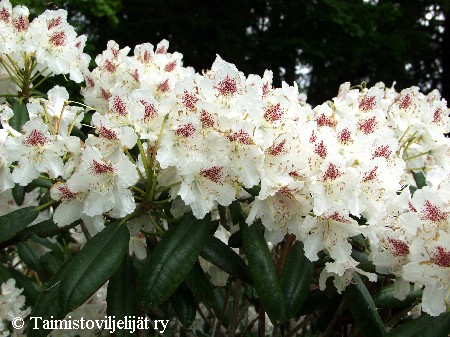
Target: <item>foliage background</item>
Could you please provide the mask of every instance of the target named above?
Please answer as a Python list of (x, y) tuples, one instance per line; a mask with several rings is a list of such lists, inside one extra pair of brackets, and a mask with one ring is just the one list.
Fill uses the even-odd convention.
[(217, 0), (70, 0), (56, 0), (50, 3), (37, 0), (21, 0), (14, 3), (25, 5), (39, 13), (48, 8), (60, 7), (68, 10), (71, 23), (79, 28), (79, 32), (88, 34), (89, 43), (85, 50), (92, 56), (104, 51), (108, 40), (113, 39), (123, 47), (149, 42), (155, 45), (164, 38), (170, 40), (170, 50), (183, 53), (185, 65), (194, 67), (196, 71), (209, 69), (217, 54), (227, 61), (233, 63), (246, 74), (253, 73), (262, 75), (265, 69), (274, 70), (274, 86), (279, 86), (283, 80), (290, 84), (294, 81), (298, 81), (300, 88), (308, 94), (308, 101), (313, 105), (332, 97), (341, 83), (348, 81), (354, 84), (366, 81), (371, 85), (382, 80), (389, 86), (395, 81), (398, 90), (417, 84), (425, 91), (435, 88), (440, 89), (444, 98), (450, 101), (450, 1), (409, 0), (295, 0), (232, 0), (224, 2)]

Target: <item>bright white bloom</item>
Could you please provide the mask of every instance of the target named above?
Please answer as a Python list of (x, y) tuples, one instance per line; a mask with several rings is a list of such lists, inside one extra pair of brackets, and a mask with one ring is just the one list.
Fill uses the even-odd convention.
[[(31, 98), (29, 103), (27, 105), (28, 112), (31, 119), (41, 118), (43, 119), (50, 118), (51, 124), (53, 128), (52, 133), (67, 137), (70, 128), (74, 126), (81, 127), (81, 121), (84, 115), (83, 108), (71, 106), (68, 105), (69, 95), (66, 88), (60, 86), (56, 86), (48, 91), (48, 100)], [(75, 145), (73, 151), (76, 151)]]
[(411, 262), (406, 265), (403, 270), (403, 278), (409, 281), (419, 283), (425, 285), (423, 296), (422, 306), (423, 310), (433, 316), (437, 316), (449, 309), (450, 305), (448, 300), (450, 295), (450, 236), (447, 232), (441, 231), (436, 231), (434, 237), (427, 239), (419, 237), (413, 240), (410, 249), (410, 256)]
[[(30, 52), (35, 52), (37, 63), (37, 71), (45, 71), (47, 67), (49, 71), (54, 74), (65, 74), (70, 73), (70, 79), (80, 83), (82, 78), (79, 74), (87, 70), (89, 58), (79, 48), (82, 41), (77, 39), (77, 35), (74, 28), (67, 23), (67, 11), (60, 9), (56, 11), (47, 10), (31, 22), (27, 34), (27, 41), (25, 45), (25, 51)], [(70, 68), (75, 66), (77, 72)]]
[(31, 308), (25, 308), (25, 297), (21, 294), (23, 290), (16, 288), (15, 284), (15, 280), (11, 278), (6, 281), (7, 282), (1, 284), (0, 301), (0, 333), (4, 336), (9, 336), (10, 332), (7, 327), (14, 318), (18, 317), (24, 319), (31, 313)]
[(59, 136), (52, 135), (47, 125), (37, 118), (28, 122), (23, 125), (24, 134), (18, 138), (9, 137), (6, 141), (6, 155), (10, 161), (19, 161), (12, 174), (14, 181), (22, 186), (26, 186), (34, 179), (38, 177), (40, 173), (47, 173), (51, 178), (55, 178), (63, 174), (63, 162), (61, 157), (67, 150), (65, 144)]
[(95, 216), (110, 211), (111, 216), (122, 217), (133, 212), (136, 206), (131, 192), (128, 188), (136, 183), (138, 179), (138, 174), (136, 170), (136, 166), (125, 156), (114, 162), (107, 160), (95, 147), (87, 147), (82, 154), (82, 159), (77, 171), (71, 177), (67, 182), (68, 187), (72, 193), (87, 193), (83, 210), (83, 213), (89, 216)]

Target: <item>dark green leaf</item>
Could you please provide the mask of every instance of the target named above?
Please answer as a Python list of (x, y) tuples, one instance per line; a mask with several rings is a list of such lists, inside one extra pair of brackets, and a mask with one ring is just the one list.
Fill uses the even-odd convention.
[(0, 284), (8, 281), (8, 279), (12, 278), (12, 276), (11, 271), (7, 268), (1, 263), (0, 264)]
[(255, 288), (258, 294), (259, 299), (272, 322), (279, 325), (285, 318), (285, 309), (286, 311), (285, 299), (278, 279), (276, 273), (272, 258), (266, 242), (263, 236), (255, 226), (248, 227), (240, 210), (240, 206), (238, 202), (234, 202), (231, 206), (232, 214), (239, 219), (240, 229), (242, 233), (242, 238), (245, 252), (249, 265)]
[(115, 223), (107, 226), (99, 233), (86, 243), (82, 250), (73, 257), (69, 264), (68, 269), (71, 271), (62, 277), (61, 283), (60, 300), (64, 308), (70, 311), (83, 303), (113, 275), (119, 267), (123, 258), (128, 251), (129, 233), (125, 225)]
[(333, 299), (331, 299), (327, 296), (326, 292), (325, 292), (318, 289), (311, 291), (307, 296), (303, 305), (298, 313), (298, 314), (302, 316), (305, 315), (309, 315), (316, 311), (317, 310), (327, 305)]
[(239, 255), (228, 246), (216, 237), (212, 237), (205, 245), (201, 253), (201, 256), (232, 276), (239, 279), (249, 283), (252, 283), (251, 275), (248, 267)]
[(450, 312), (446, 312), (437, 317), (432, 317), (426, 314), (422, 314), (421, 316), (416, 319), (406, 322), (391, 330), (387, 333), (385, 337), (447, 337), (450, 331)]
[(242, 237), (240, 229), (231, 235), (228, 241), (228, 245), (233, 248), (240, 248), (243, 246), (242, 241)]
[(63, 319), (70, 310), (65, 309), (61, 306), (59, 293), (61, 285), (60, 280), (65, 274), (69, 272), (68, 265), (69, 267), (70, 262), (63, 265), (53, 277), (39, 297), (37, 302), (32, 311), (30, 317), (41, 317), (41, 319), (30, 320), (27, 337), (43, 337), (48, 335), (51, 331), (43, 329), (43, 320), (54, 319)]
[[(134, 287), (135, 279), (134, 271), (131, 258), (126, 254), (119, 268), (113, 276), (109, 280), (107, 292), (107, 312), (108, 316), (113, 316), (117, 319), (122, 319), (127, 316), (136, 316), (136, 303)], [(115, 332), (116, 336), (119, 337), (133, 335), (130, 330), (126, 330), (122, 329)]]
[(18, 254), (21, 260), (31, 269), (37, 272), (38, 276), (43, 279), (49, 279), (42, 264), (38, 255), (36, 251), (30, 242), (21, 242), (16, 245)]
[(22, 127), (29, 119), (28, 111), (27, 110), (26, 105), (23, 101), (19, 100), (15, 100), (11, 107), (13, 111), (14, 115), (10, 118), (9, 123), (16, 131), (20, 132), (22, 131)]
[(191, 326), (195, 318), (196, 312), (196, 308), (195, 299), (191, 291), (183, 284), (171, 295), (170, 299), (172, 306), (178, 318), (183, 326), (187, 328)]
[(35, 207), (31, 206), (32, 207), (27, 207), (16, 210), (0, 217), (0, 243), (6, 242), (11, 239), (19, 232), (25, 228), (36, 219), (39, 213), (38, 211), (35, 211)]
[(196, 296), (198, 296), (206, 305), (211, 305), (214, 299), (213, 288), (211, 284), (200, 265), (196, 263), (191, 270), (188, 275), (185, 282), (186, 284)]
[(41, 187), (49, 189), (52, 187), (52, 181), (49, 179), (47, 179), (41, 177), (34, 179), (32, 182), (25, 187), (26, 192), (29, 192), (38, 187)]
[(359, 262), (358, 268), (360, 268), (365, 271), (368, 272), (375, 272), (375, 267), (372, 261), (369, 260), (368, 255), (367, 253), (359, 251), (360, 250), (354, 249), (353, 250), (351, 256), (357, 261)]
[(373, 295), (374, 302), (377, 307), (386, 308), (392, 308), (401, 307), (409, 305), (422, 295), (424, 289), (420, 289), (415, 291), (411, 291), (404, 300), (401, 301), (393, 296), (394, 286), (393, 284), (381, 288), (378, 292)]
[(25, 187), (18, 184), (15, 184), (15, 185), (12, 190), (12, 194), (15, 201), (18, 206), (22, 205), (25, 195)]
[(196, 219), (191, 213), (187, 213), (165, 233), (160, 242), (153, 252), (149, 255), (142, 268), (137, 283), (137, 293), (138, 303), (144, 310), (148, 310), (153, 307), (157, 306), (167, 299), (180, 285), (186, 278), (193, 266), (206, 242), (211, 236), (212, 225), (210, 214), (201, 220)]
[(232, 307), (233, 307), (231, 299), (229, 297), (228, 301), (225, 300), (226, 292), (224, 288), (223, 287), (219, 287), (214, 289), (214, 296), (213, 309), (216, 316), (218, 318), (223, 314), (222, 326), (226, 328), (228, 327), (231, 319), (232, 313)]
[(30, 320), (28, 324), (28, 328), (27, 337), (43, 337), (48, 335), (51, 331), (43, 329), (43, 320), (50, 319), (63, 319), (68, 312), (67, 310), (63, 310), (59, 301), (59, 291), (61, 286), (60, 283), (56, 283), (44, 290), (39, 299), (30, 316), (35, 318)]
[(414, 179), (416, 183), (418, 189), (420, 189), (425, 186), (426, 186), (426, 179), (423, 172), (421, 171), (416, 172), (412, 171), (411, 170)]
[(385, 329), (382, 321), (377, 311), (376, 307), (372, 298), (364, 283), (358, 275), (354, 275), (354, 282), (347, 287), (344, 293), (345, 299), (349, 307), (353, 317), (365, 337), (382, 337), (385, 333)]
[(312, 281), (313, 271), (313, 263), (305, 257), (302, 243), (297, 241), (291, 249), (287, 258), (284, 264), (280, 280), (281, 287), (286, 301), (286, 317), (289, 318), (296, 316), (304, 302), (309, 292), (309, 289)]
[(35, 225), (29, 226), (23, 230), (19, 234), (18, 232), (17, 236), (13, 239), (19, 241), (24, 241), (29, 239), (35, 235), (40, 238), (45, 238), (50, 237), (74, 227), (80, 224), (82, 220), (78, 220), (67, 226), (61, 227), (57, 226), (50, 218), (50, 220), (46, 220)]
[(41, 256), (40, 260), (45, 271), (47, 275), (53, 275), (58, 271), (61, 266), (63, 262), (63, 261), (56, 257), (54, 253), (53, 252), (49, 252)]

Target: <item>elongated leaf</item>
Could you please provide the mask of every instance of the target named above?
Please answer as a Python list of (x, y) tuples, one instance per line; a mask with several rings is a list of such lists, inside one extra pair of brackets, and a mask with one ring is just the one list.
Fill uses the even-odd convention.
[(301, 242), (296, 242), (291, 249), (283, 267), (283, 270), (280, 279), (281, 286), (286, 302), (286, 317), (289, 318), (296, 316), (304, 302), (309, 292), (309, 289), (312, 281), (313, 271), (313, 263), (306, 258), (304, 254), (303, 245)]
[(19, 256), (22, 261), (30, 268), (37, 272), (40, 278), (47, 280), (50, 278), (46, 273), (41, 261), (36, 251), (30, 242), (23, 242), (16, 245)]
[(186, 278), (193, 266), (207, 240), (212, 236), (211, 231), (212, 227), (210, 214), (201, 220), (196, 219), (191, 213), (187, 213), (175, 224), (166, 232), (161, 241), (154, 251), (149, 255), (142, 268), (137, 283), (137, 291), (138, 305), (147, 310), (162, 303), (164, 301), (169, 298)]
[(447, 337), (450, 332), (450, 312), (446, 312), (437, 317), (432, 317), (423, 313), (419, 318), (406, 322), (391, 330), (387, 333), (385, 337)]
[(418, 189), (420, 189), (425, 186), (426, 186), (426, 179), (423, 172), (422, 171), (416, 172), (412, 171), (412, 174), (415, 181)]
[(183, 284), (171, 295), (170, 300), (172, 305), (178, 318), (183, 326), (187, 328), (191, 326), (194, 321), (196, 313), (196, 308), (195, 299), (191, 291)]
[(26, 192), (30, 192), (36, 188), (39, 187), (41, 187), (49, 189), (52, 187), (52, 182), (49, 178), (47, 179), (41, 177), (37, 177), (39, 178), (34, 179), (31, 183), (26, 186), (25, 189)]
[(216, 237), (212, 237), (205, 245), (201, 253), (201, 256), (232, 276), (240, 279), (248, 283), (252, 283), (251, 275), (248, 267), (239, 255), (228, 246)]
[(38, 302), (31, 313), (30, 317), (34, 317), (34, 319), (30, 318), (30, 322), (28, 324), (28, 328), (27, 337), (43, 337), (48, 335), (51, 331), (43, 329), (43, 320), (50, 319), (54, 319), (56, 320), (63, 319), (68, 312), (67, 310), (63, 310), (59, 301), (59, 291), (61, 286), (60, 283), (57, 283), (44, 290), (40, 297), (39, 296)]
[(229, 246), (233, 248), (240, 248), (243, 246), (242, 242), (242, 238), (241, 231), (239, 230), (235, 232), (229, 237), (228, 244)]
[(81, 222), (81, 220), (78, 220), (67, 226), (61, 227), (57, 226), (50, 218), (50, 220), (46, 220), (35, 225), (29, 226), (17, 234), (14, 240), (17, 242), (24, 241), (29, 239), (35, 235), (41, 238), (46, 238), (57, 234), (79, 225)]
[(11, 107), (13, 111), (14, 115), (10, 118), (9, 122), (12, 128), (14, 128), (16, 131), (21, 132), (22, 127), (29, 119), (27, 108), (25, 103), (19, 100), (15, 100)]
[(128, 252), (129, 234), (126, 226), (115, 223), (107, 226), (90, 240), (86, 244), (80, 252), (74, 256), (69, 264), (68, 269), (71, 271), (62, 277), (61, 284), (60, 299), (61, 303), (65, 309), (72, 310), (83, 303), (113, 275), (119, 267), (125, 254)]
[(374, 302), (377, 307), (386, 308), (394, 308), (399, 307), (406, 306), (414, 302), (418, 298), (422, 295), (423, 289), (416, 290), (409, 293), (405, 299), (401, 301), (394, 297), (393, 293), (394, 291), (394, 285), (392, 284), (381, 288), (377, 293), (373, 295)]
[(302, 316), (305, 315), (309, 315), (325, 306), (327, 306), (328, 303), (334, 299), (330, 298), (329, 298), (325, 292), (318, 289), (311, 291), (307, 296), (305, 300), (298, 313), (298, 315)]
[(36, 208), (32, 206), (31, 207), (27, 207), (16, 210), (0, 217), (0, 243), (3, 243), (11, 239), (19, 232), (25, 228), (37, 218), (39, 212), (34, 210)]
[[(128, 316), (136, 316), (136, 305), (134, 281), (134, 271), (130, 257), (126, 255), (123, 260), (119, 268), (113, 276), (109, 280), (107, 292), (107, 312), (108, 316), (113, 316), (117, 319), (122, 319)], [(120, 329), (115, 332), (116, 337), (128, 336), (133, 335), (130, 330)]]
[(233, 215), (239, 219), (240, 229), (242, 233), (242, 237), (244, 249), (249, 265), (255, 288), (258, 294), (260, 301), (272, 322), (279, 324), (285, 319), (285, 299), (278, 279), (276, 273), (272, 258), (266, 242), (262, 234), (257, 230), (255, 226), (248, 227), (244, 219), (240, 210), (240, 205), (235, 201), (231, 206)]
[(218, 287), (214, 289), (214, 296), (213, 309), (216, 316), (219, 317), (223, 314), (222, 327), (228, 328), (231, 320), (233, 304), (232, 298), (228, 298), (228, 301), (225, 300), (226, 292), (223, 287)]
[(382, 337), (385, 333), (385, 329), (382, 321), (378, 313), (373, 300), (370, 294), (359, 275), (354, 275), (354, 283), (348, 286), (345, 291), (344, 294), (345, 299), (356, 322), (360, 330), (361, 330), (365, 337)]
[(22, 205), (25, 195), (25, 187), (18, 184), (15, 184), (15, 185), (12, 190), (12, 194), (15, 201), (18, 206)]
[(63, 319), (69, 311), (61, 306), (59, 294), (61, 285), (60, 280), (65, 274), (69, 272), (68, 266), (71, 264), (68, 262), (61, 267), (48, 284), (39, 297), (37, 302), (32, 311), (30, 317), (40, 317), (43, 319), (30, 319), (28, 327), (27, 337), (43, 337), (48, 335), (51, 331), (43, 329), (43, 320), (56, 319)]
[(351, 256), (357, 261), (359, 262), (358, 268), (360, 268), (365, 271), (368, 272), (375, 272), (375, 267), (372, 261), (369, 260), (368, 255), (367, 253), (359, 251), (360, 250), (354, 249), (353, 250)]
[(191, 270), (188, 275), (185, 282), (189, 288), (194, 294), (194, 295), (199, 297), (205, 304), (210, 305), (212, 304), (214, 299), (213, 288), (211, 284), (200, 265), (196, 263)]
[(0, 264), (0, 285), (8, 281), (8, 279), (12, 278), (12, 276), (11, 271), (7, 268), (1, 263)]

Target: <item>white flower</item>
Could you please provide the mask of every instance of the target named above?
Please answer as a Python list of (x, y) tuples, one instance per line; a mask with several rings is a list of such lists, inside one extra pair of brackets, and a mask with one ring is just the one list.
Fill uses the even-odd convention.
[(24, 124), (23, 129), (25, 133), (18, 138), (9, 137), (6, 141), (6, 154), (9, 160), (14, 161), (19, 161), (12, 174), (14, 181), (22, 186), (26, 186), (34, 179), (38, 177), (40, 173), (47, 173), (51, 178), (55, 178), (63, 174), (63, 162), (61, 157), (67, 150), (64, 143), (60, 137), (50, 134), (48, 126), (38, 119), (33, 119)]
[(15, 284), (15, 280), (12, 278), (1, 284), (0, 301), (0, 332), (7, 336), (9, 335), (7, 327), (13, 319), (18, 317), (23, 319), (30, 314), (31, 310), (30, 308), (24, 308), (25, 304), (25, 297), (21, 294), (23, 290), (16, 288)]
[(423, 310), (433, 316), (437, 316), (448, 309), (450, 306), (448, 299), (450, 292), (450, 234), (440, 230), (435, 232), (434, 237), (428, 239), (420, 236), (413, 240), (410, 249), (410, 258), (411, 262), (405, 265), (403, 269), (403, 278), (408, 281), (415, 282), (425, 285), (425, 289), (423, 295), (422, 306)]
[(136, 206), (131, 192), (128, 188), (136, 183), (138, 179), (138, 174), (136, 170), (136, 166), (125, 156), (113, 162), (108, 160), (94, 147), (87, 147), (83, 152), (80, 165), (77, 171), (67, 180), (67, 185), (72, 193), (87, 192), (84, 206), (83, 213), (89, 216), (95, 216), (109, 211), (112, 216), (122, 217), (133, 212)]

